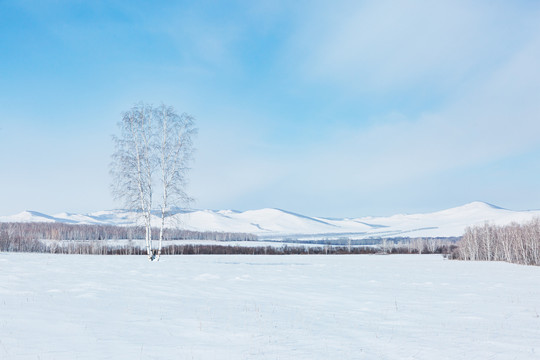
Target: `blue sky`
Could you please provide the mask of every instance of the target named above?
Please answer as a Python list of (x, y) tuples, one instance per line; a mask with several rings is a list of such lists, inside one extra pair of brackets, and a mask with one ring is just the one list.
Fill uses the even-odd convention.
[(295, 1), (160, 2), (130, 1), (4, 1), (0, 3), (0, 215), (6, 215), (29, 209), (45, 212), (88, 212), (118, 207), (110, 195), (108, 167), (113, 148), (111, 138), (121, 113), (139, 101), (168, 104), (196, 116), (199, 132), (189, 188), (196, 208), (248, 210), (270, 206), (317, 216), (357, 216), (432, 211), (479, 200), (514, 209), (540, 209), (540, 3), (533, 1)]

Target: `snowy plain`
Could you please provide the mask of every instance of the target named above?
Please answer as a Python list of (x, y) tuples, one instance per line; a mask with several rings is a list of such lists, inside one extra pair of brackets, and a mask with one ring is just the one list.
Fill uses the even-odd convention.
[(540, 359), (540, 268), (493, 262), (465, 262), (446, 260), (437, 255), (243, 256), (166, 256), (158, 263), (149, 263), (144, 256), (97, 256), (0, 253), (0, 359), (350, 359)]

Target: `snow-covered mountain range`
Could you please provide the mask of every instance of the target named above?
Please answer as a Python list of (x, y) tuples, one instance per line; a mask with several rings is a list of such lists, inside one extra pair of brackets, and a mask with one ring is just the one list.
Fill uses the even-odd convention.
[[(528, 211), (516, 211), (504, 209), (482, 202), (473, 202), (465, 205), (437, 212), (418, 214), (402, 214), (385, 217), (334, 218), (310, 217), (278, 209), (269, 209), (251, 210), (242, 212), (230, 210), (187, 210), (174, 212), (167, 220), (167, 226), (199, 231), (238, 232), (257, 234), (261, 239), (306, 238), (339, 238), (344, 237), (355, 239), (374, 237), (448, 237), (461, 236), (467, 226), (488, 222), (501, 225), (513, 222), (523, 222), (540, 216), (540, 210)], [(138, 224), (137, 213), (125, 210), (112, 210), (85, 214), (60, 213), (52, 216), (33, 211), (27, 211), (11, 216), (0, 216), (0, 222), (56, 222), (72, 224), (90, 224), (127, 226)], [(153, 221), (157, 227), (160, 219), (156, 212)]]

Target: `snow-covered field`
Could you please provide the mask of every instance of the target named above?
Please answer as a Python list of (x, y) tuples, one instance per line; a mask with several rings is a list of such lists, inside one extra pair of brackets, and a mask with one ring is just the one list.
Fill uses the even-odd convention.
[(93, 256), (2, 253), (0, 257), (0, 359), (332, 359), (540, 359), (540, 268), (498, 263), (448, 261), (437, 255), (368, 256), (165, 256), (159, 263), (150, 263), (142, 256)]

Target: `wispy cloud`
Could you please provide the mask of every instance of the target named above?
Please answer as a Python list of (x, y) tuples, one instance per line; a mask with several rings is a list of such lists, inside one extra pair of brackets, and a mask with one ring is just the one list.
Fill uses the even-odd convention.
[(390, 91), (430, 87), (434, 90), (450, 90), (468, 83), (473, 78), (480, 77), (499, 65), (527, 42), (536, 29), (539, 6), (532, 2), (442, 1), (433, 2), (417, 1), (384, 1), (343, 1), (331, 4), (321, 2), (308, 13), (291, 47), (299, 50), (297, 54), (302, 60), (301, 67), (307, 77), (329, 84), (336, 84), (350, 91), (386, 93)]
[[(395, 203), (405, 203), (411, 212), (417, 207), (413, 195), (431, 191), (421, 202), (431, 210), (450, 206), (448, 194), (465, 193), (464, 201), (475, 200), (488, 181), (492, 184), (485, 200), (497, 203), (497, 194), (519, 193), (491, 173), (455, 185), (445, 180), (466, 178), (471, 169), (489, 169), (489, 164), (518, 163), (540, 149), (540, 65), (540, 3), (533, 1), (353, 1), (294, 1), (170, 2), (116, 1), (87, 3), (50, 0), (42, 2), (2, 2), (0, 50), (2, 107), (3, 129), (20, 122), (31, 127), (38, 124), (50, 129), (61, 129), (70, 123), (74, 134), (87, 135), (86, 127), (96, 128), (92, 144), (106, 144), (121, 111), (140, 100), (156, 103), (163, 101), (198, 117), (200, 130), (191, 186), (199, 207), (243, 209), (274, 206), (315, 215), (370, 214), (369, 208), (384, 201), (383, 213), (395, 212)], [(100, 181), (87, 181), (88, 193), (101, 194), (100, 203), (110, 204), (109, 188), (97, 187), (108, 182), (105, 165), (87, 171), (101, 174)], [(49, 211), (33, 204), (38, 197), (22, 189), (6, 195), (7, 202)], [(55, 150), (30, 140), (28, 148), (44, 157), (64, 151), (69, 142), (55, 142)], [(10, 164), (22, 163), (13, 178), (28, 176), (21, 168), (40, 168), (39, 161), (29, 156), (13, 158)], [(20, 148), (20, 141), (9, 138), (1, 145), (6, 149)], [(65, 171), (58, 161), (49, 163), (51, 175)], [(91, 149), (71, 147), (83, 159)], [(523, 175), (531, 170), (529, 159), (526, 167), (512, 166)], [(85, 162), (69, 169), (84, 174)], [(109, 162), (104, 150), (96, 162)], [(72, 198), (72, 210), (84, 199)], [(38, 193), (48, 184), (33, 185)], [(522, 193), (515, 196), (529, 200), (530, 194)], [(73, 137), (74, 144), (86, 143)], [(18, 180), (9, 181), (14, 189)], [(39, 200), (46, 207), (51, 201)]]
[[(371, 2), (358, 5), (348, 3), (332, 8), (319, 7), (298, 23), (298, 33), (292, 36), (286, 56), (293, 54), (300, 60), (296, 68), (301, 75), (295, 79), (304, 86), (329, 86), (353, 102), (355, 98), (376, 97), (384, 100), (394, 97), (424, 97), (423, 104), (427, 110), (412, 114), (401, 113), (399, 108), (387, 107), (384, 111), (370, 115), (369, 121), (361, 117), (329, 132), (323, 140), (315, 141), (299, 150), (290, 146), (290, 157), (268, 154), (264, 165), (259, 170), (255, 158), (239, 155), (248, 162), (241, 164), (267, 176), (260, 178), (240, 174), (229, 181), (233, 188), (244, 186), (280, 198), (281, 203), (294, 209), (294, 201), (324, 212), (324, 205), (316, 204), (315, 197), (324, 198), (323, 203), (366, 209), (379, 201), (400, 202), (401, 195), (392, 190), (398, 188), (415, 193), (421, 192), (422, 180), (427, 177), (436, 182), (448, 176), (465, 176), (471, 167), (479, 167), (540, 148), (540, 118), (540, 66), (540, 18), (537, 5), (527, 3), (512, 5), (501, 3), (438, 2), (433, 4), (419, 3)], [(468, 188), (459, 189), (470, 199), (484, 187), (487, 179), (469, 179)], [(239, 203), (251, 204), (249, 192), (237, 191)], [(435, 189), (441, 197), (459, 190)], [(500, 183), (493, 191), (506, 192), (512, 191)], [(437, 92), (438, 103), (432, 104), (431, 92)], [(387, 200), (388, 193), (396, 198)]]

